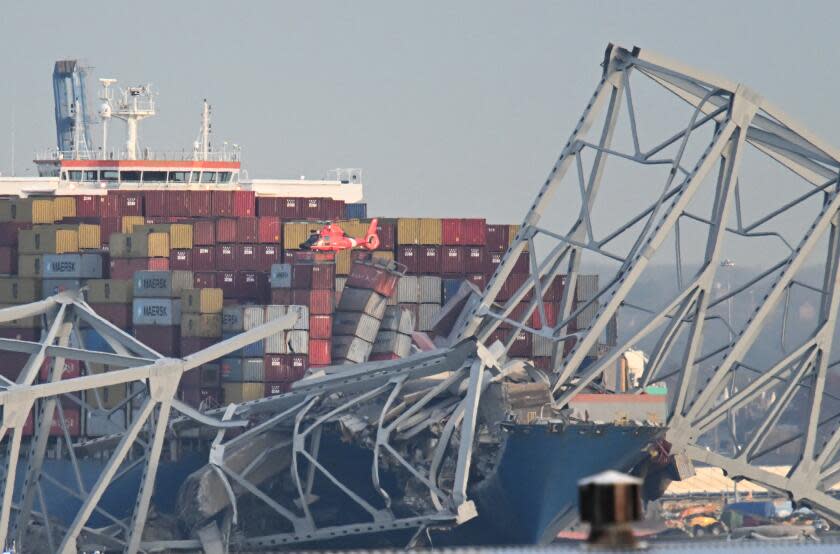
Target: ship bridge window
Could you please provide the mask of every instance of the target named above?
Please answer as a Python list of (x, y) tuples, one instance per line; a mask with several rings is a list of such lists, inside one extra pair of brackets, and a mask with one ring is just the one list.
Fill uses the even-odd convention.
[(87, 182), (94, 181), (98, 180), (97, 179), (97, 171), (93, 170), (87, 170), (89, 171), (84, 171), (83, 180)]
[(169, 183), (184, 183), (188, 182), (189, 172), (179, 171), (173, 171), (169, 173)]
[(219, 172), (218, 175), (218, 182), (221, 183), (229, 183), (231, 179), (231, 172)]
[(143, 182), (166, 182), (167, 176), (167, 172), (163, 171), (143, 171)]
[(216, 172), (203, 172), (201, 176), (201, 183), (215, 183), (216, 181)]
[(120, 174), (120, 180), (123, 182), (139, 182), (141, 179), (141, 171), (121, 171)]
[(191, 182), (196, 183), (198, 183), (200, 178), (200, 172), (198, 171), (193, 171), (191, 177)]
[(76, 182), (78, 182), (82, 180), (82, 171), (74, 170), (72, 170), (68, 172), (68, 180)]
[(100, 172), (100, 177), (102, 181), (118, 181), (118, 172), (114, 170), (104, 170)]

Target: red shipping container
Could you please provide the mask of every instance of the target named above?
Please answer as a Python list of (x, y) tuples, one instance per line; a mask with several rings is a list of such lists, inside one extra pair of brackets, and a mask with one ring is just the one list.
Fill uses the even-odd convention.
[(216, 223), (212, 220), (199, 220), (193, 222), (193, 246), (210, 246), (216, 244), (215, 235), (215, 229)]
[(535, 308), (531, 316), (530, 326), (535, 329), (541, 329), (544, 323), (549, 327), (553, 328), (557, 323), (557, 317), (556, 304), (549, 302), (544, 302), (543, 304), (545, 316), (545, 322), (542, 321), (539, 313), (539, 309)]
[(331, 350), (331, 340), (325, 339), (310, 339), (309, 344), (309, 362), (314, 365), (324, 365), (332, 363)]
[(396, 227), (394, 223), (378, 221), (377, 232), (380, 242), (379, 249), (384, 250), (393, 250), (396, 244), (395, 239), (396, 232), (395, 229)]
[(464, 248), (464, 269), (465, 273), (485, 273), (487, 270), (487, 253), (484, 247), (469, 246)]
[(492, 251), (503, 252), (507, 250), (509, 245), (509, 226), (505, 224), (486, 224), (485, 230), (486, 240), (486, 244), (488, 251)]
[(128, 191), (109, 191), (107, 196), (115, 195), (119, 212), (116, 215), (124, 216), (131, 215), (137, 216), (144, 215), (144, 196), (142, 192)]
[(170, 357), (176, 357), (179, 355), (180, 333), (180, 326), (168, 326), (142, 325), (134, 327), (133, 332), (135, 338), (152, 349), (165, 356)]
[[(529, 275), (523, 274), (510, 274), (498, 293), (497, 298), (499, 300), (505, 301), (511, 298), (529, 278)], [(531, 288), (522, 300), (530, 300), (533, 296), (533, 288)]]
[(0, 246), (17, 246), (18, 242), (18, 234), (20, 230), (31, 229), (33, 225), (31, 223), (15, 222), (0, 222)]
[(197, 288), (216, 288), (216, 275), (217, 275), (215, 271), (197, 271), (193, 273), (194, 287)]
[(372, 361), (396, 360), (401, 359), (399, 355), (392, 353), (372, 353), (367, 360)]
[[(71, 437), (79, 437), (81, 432), (81, 425), (80, 408), (67, 406), (62, 406), (62, 412), (56, 407), (53, 413), (52, 422), (50, 426), (49, 436), (54, 437), (64, 437), (64, 430), (60, 422), (60, 413), (64, 417), (64, 426)], [(22, 434), (25, 436), (32, 436), (34, 432), (34, 421), (32, 412), (31, 411), (22, 428)]]
[(76, 217), (96, 217), (100, 216), (100, 196), (96, 195), (80, 195), (74, 197), (76, 208)]
[(184, 216), (195, 217), (209, 217), (212, 213), (212, 195), (211, 191), (189, 191), (189, 212)]
[(233, 243), (237, 242), (237, 219), (221, 218), (216, 220), (215, 237), (217, 243)]
[(330, 339), (332, 335), (332, 317), (327, 315), (311, 315), (309, 319), (309, 333), (310, 339)]
[(311, 275), (311, 288), (319, 290), (333, 290), (335, 286), (335, 264), (318, 264), (312, 266)]
[(135, 271), (149, 270), (149, 262), (147, 258), (111, 258), (109, 265), (110, 269), (109, 273), (111, 279), (133, 279)]
[[(77, 360), (73, 360), (65, 359), (63, 368), (60, 379), (70, 379), (80, 377), (80, 362)], [(39, 371), (39, 378), (43, 381), (47, 381), (52, 368), (52, 363), (54, 359), (51, 357), (44, 358), (44, 360)]]
[(292, 382), (279, 383), (269, 382), (265, 382), (264, 385), (264, 396), (267, 397), (274, 396), (287, 393), (291, 390)]
[(240, 191), (233, 191), (233, 216), (240, 217), (252, 217), (256, 215), (256, 194), (252, 191)]
[(236, 219), (236, 242), (243, 243), (249, 243), (253, 244), (258, 242), (259, 233), (258, 218), (254, 217), (241, 217)]
[[(308, 364), (301, 363), (299, 359), (293, 360), (294, 355), (265, 355), (264, 360), (265, 380), (271, 382), (293, 382), (302, 378), (306, 371)], [(297, 360), (299, 363), (292, 363)]]
[[(530, 261), (528, 252), (521, 252), (514, 264), (511, 273), (516, 274), (530, 274)], [(490, 252), (487, 256), (487, 263), (486, 270), (488, 277), (492, 275), (500, 264), (506, 252)]]
[(145, 216), (150, 217), (167, 216), (172, 215), (170, 211), (170, 206), (174, 203), (174, 199), (169, 196), (169, 191), (157, 190), (150, 190), (145, 192)]
[(216, 279), (215, 288), (222, 288), (224, 298), (230, 298), (237, 299), (239, 292), (236, 281), (236, 271), (218, 271), (216, 274)]
[[(22, 341), (29, 341), (31, 342), (40, 340), (41, 333), (41, 329), (31, 328), (5, 327), (0, 327), (0, 338), (12, 339)], [(13, 352), (4, 351), (3, 356), (11, 355)], [(25, 359), (28, 359), (29, 355), (27, 354), (23, 354)]]
[(323, 198), (300, 198), (298, 203), (302, 204), (301, 213), (301, 218), (309, 220), (319, 220), (326, 219), (322, 209), (322, 204)]
[(190, 271), (193, 270), (192, 253), (192, 249), (176, 249), (174, 250), (170, 250), (169, 264), (170, 270), (186, 270)]
[(192, 269), (196, 271), (212, 271), (216, 269), (216, 252), (219, 247), (209, 246), (194, 246), (191, 253), (192, 263)]
[(170, 191), (168, 195), (168, 215), (174, 217), (188, 217), (192, 214), (191, 203), (192, 198), (191, 191)]
[(304, 265), (294, 265), (292, 268), (292, 288), (297, 289), (303, 289), (308, 290), (312, 288), (312, 283), (313, 265)]
[(562, 299), (563, 291), (565, 287), (566, 279), (565, 275), (556, 275), (551, 284), (544, 292), (543, 299), (547, 302), (558, 302)]
[(487, 276), (483, 273), (479, 273), (475, 274), (467, 274), (464, 279), (477, 286), (482, 292), (486, 286), (487, 282)]
[(343, 218), (345, 210), (345, 202), (342, 200), (336, 200), (327, 198), (329, 199), (324, 199), (325, 205), (324, 203), (323, 210), (326, 218), (332, 221)]
[[(335, 293), (331, 290), (313, 290), (304, 292), (308, 292), (309, 300), (308, 304), (310, 313), (312, 315), (332, 315), (334, 308)], [(296, 296), (295, 291), (293, 294), (293, 301), (296, 300)], [(298, 302), (296, 301), (293, 303), (298, 304)]]
[(234, 216), (234, 191), (212, 191), (211, 196), (211, 213), (215, 216)]
[[(310, 290), (306, 289), (273, 289), (276, 290), (291, 290), (291, 300), (290, 304), (307, 306), (308, 308), (310, 301)], [(309, 313), (312, 314), (311, 308)]]
[(279, 245), (281, 240), (281, 231), (282, 227), (280, 218), (273, 216), (261, 216), (257, 218), (258, 224), (258, 243), (267, 244)]
[(91, 306), (96, 313), (119, 328), (124, 329), (129, 329), (132, 325), (132, 304), (93, 303)]
[(292, 297), (292, 289), (287, 289), (271, 289), (271, 295), (270, 299), (272, 304), (281, 305), (288, 305), (293, 304)]
[(303, 218), (302, 202), (297, 198), (281, 198), (279, 207), (281, 220), (294, 220)]
[(419, 247), (415, 246), (399, 246), (397, 252), (397, 261), (406, 267), (406, 274), (415, 274), (419, 273), (419, 264), (420, 258)]
[(253, 301), (260, 304), (267, 304), (270, 297), (270, 291), (268, 274), (255, 271), (238, 271), (236, 278), (236, 287), (238, 291), (238, 298)]
[(235, 268), (241, 270), (258, 271), (258, 258), (256, 245), (252, 244), (239, 244), (234, 247), (235, 257)]
[(257, 252), (257, 271), (270, 272), (272, 264), (280, 263), (282, 250), (279, 245), (261, 244), (256, 246)]
[(459, 276), (464, 274), (466, 269), (465, 262), (465, 248), (460, 246), (445, 246), (441, 248), (441, 274), (446, 275)]
[(100, 217), (121, 217), (120, 208), (120, 203), (119, 199), (114, 193), (110, 193), (99, 197), (98, 198), (100, 207), (99, 208)]
[(456, 246), (461, 245), (461, 236), (462, 232), (461, 227), (461, 220), (459, 219), (446, 218), (441, 220), (442, 235), (441, 233), (442, 240), (442, 244), (446, 246)]
[(102, 217), (99, 222), (100, 228), (100, 238), (102, 246), (108, 246), (111, 234), (122, 232), (121, 231), (121, 218), (117, 217)]
[(486, 236), (486, 222), (484, 219), (474, 218), (469, 218), (461, 220), (461, 244), (468, 246), (485, 246), (487, 241)]
[(511, 330), (510, 333), (516, 333), (516, 337), (514, 341), (511, 345), (508, 351), (508, 356), (531, 358), (533, 335), (527, 332)]
[(17, 248), (14, 246), (0, 246), (0, 274), (12, 275), (17, 273), (17, 261), (18, 263)]
[(238, 245), (228, 244), (220, 244), (215, 247), (215, 257), (216, 269), (227, 271), (235, 271), (237, 268), (237, 253)]
[(420, 255), (418, 265), (421, 274), (438, 275), (441, 271), (441, 247), (437, 246), (420, 246), (419, 251)]
[(346, 286), (356, 288), (373, 290), (386, 297), (391, 296), (395, 288), (398, 281), (398, 276), (380, 267), (370, 264), (356, 262), (351, 266), (351, 273), (346, 283)]
[[(181, 337), (181, 356), (186, 356), (207, 348), (218, 342), (218, 339), (212, 338), (190, 337)], [(200, 369), (198, 368), (186, 373), (185, 375), (190, 374), (194, 374), (197, 378), (200, 374)]]
[(222, 401), (223, 392), (220, 387), (205, 387), (186, 385), (179, 386), (179, 395), (182, 401), (192, 407), (197, 408), (202, 406), (209, 407), (217, 407), (221, 405)]
[(169, 258), (148, 258), (148, 269), (154, 271), (167, 271), (170, 269), (169, 262)]
[(256, 209), (258, 217), (271, 216), (276, 217), (280, 217), (280, 201), (283, 199), (276, 197), (271, 197), (261, 196), (256, 198)]

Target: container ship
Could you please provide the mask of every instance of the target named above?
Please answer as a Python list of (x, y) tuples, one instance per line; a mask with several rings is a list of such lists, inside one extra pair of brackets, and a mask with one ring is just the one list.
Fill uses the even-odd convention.
[[(214, 151), (211, 142), (208, 104), (203, 104), (200, 137), (186, 153), (159, 153), (138, 147), (138, 122), (156, 113), (150, 86), (131, 87), (114, 94), (114, 79), (102, 79), (102, 145), (92, 149), (78, 63), (57, 62), (54, 74), (58, 149), (36, 156), (37, 178), (0, 178), (0, 306), (30, 303), (64, 290), (84, 290), (85, 301), (99, 314), (164, 356), (181, 358), (292, 310), (299, 315), (297, 325), (279, 340), (266, 339), (184, 375), (177, 394), (181, 401), (202, 411), (284, 394), (303, 377), (333, 365), (403, 358), (432, 344), (440, 310), (466, 282), (481, 290), (493, 274), (516, 233), (516, 225), (488, 223), (483, 219), (377, 217), (377, 249), (315, 252), (300, 247), (327, 224), (339, 225), (348, 236), (363, 236), (370, 225), (360, 170), (337, 170), (323, 180), (248, 179), (241, 167), (239, 149)], [(534, 426), (533, 413), (511, 429), (484, 481), (473, 490), (481, 516), (452, 535), (452, 542), (544, 542), (573, 518), (576, 480), (599, 469), (631, 469), (652, 461), (646, 448), (657, 441), (665, 429), (656, 425), (614, 426), (612, 413), (628, 413), (623, 405), (584, 428)], [(63, 400), (61, 414), (72, 439), (83, 442), (107, 436), (131, 422), (134, 393), (128, 385), (116, 385), (83, 398)], [(390, 289), (379, 291), (383, 305), (376, 308), (348, 282), (356, 268), (384, 266), (399, 268)], [(502, 324), (493, 337), (504, 340), (516, 335), (508, 356), (526, 359), (538, 369), (549, 370), (552, 346)], [(27, 318), (0, 325), (0, 337), (39, 341), (43, 325), (41, 318)], [(51, 514), (69, 521), (80, 503), (52, 486)], [(498, 298), (509, 299), (529, 275), (529, 258), (524, 253)], [(130, 480), (123, 480), (120, 489), (104, 499), (115, 513), (127, 512), (133, 504)], [(555, 325), (564, 282), (559, 278), (545, 296), (544, 310), (549, 323)], [(108, 149), (108, 122), (116, 117), (126, 123), (125, 149)], [(14, 382), (29, 356), (6, 352), (0, 374)], [(108, 343), (95, 329), (87, 328), (77, 339), (87, 349), (110, 351)], [(161, 478), (177, 484), (198, 467), (192, 457), (189, 463), (161, 471)], [(174, 508), (176, 487), (159, 487), (154, 504), (163, 512)], [(646, 403), (641, 418), (654, 422), (664, 411), (664, 395)], [(597, 275), (578, 278), (578, 300), (597, 289)], [(581, 399), (587, 414), (611, 411), (596, 399)], [(78, 362), (67, 360), (62, 378), (77, 377), (84, 371)], [(67, 472), (58, 458), (46, 466), (58, 476)], [(108, 372), (108, 365), (87, 364), (86, 373)], [(64, 432), (56, 419), (50, 434), (58, 438)], [(85, 479), (92, 482), (100, 470), (94, 463)], [(342, 297), (356, 308), (341, 310)], [(40, 374), (46, 380), (48, 360)], [(32, 435), (31, 422), (23, 433)]]

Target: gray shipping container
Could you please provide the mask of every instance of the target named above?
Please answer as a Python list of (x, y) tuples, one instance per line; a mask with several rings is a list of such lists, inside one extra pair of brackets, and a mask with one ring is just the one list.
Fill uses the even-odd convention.
[(294, 313), (298, 315), (298, 318), (293, 327), (294, 330), (309, 330), (309, 309), (307, 306), (299, 305), (290, 305), (286, 307), (288, 313)]
[(553, 353), (553, 342), (551, 339), (536, 334), (532, 336), (532, 356), (551, 356)]
[(158, 298), (179, 298), (184, 290), (192, 289), (194, 286), (192, 271), (174, 270), (176, 271), (141, 271), (135, 272), (133, 293), (135, 297)]
[(342, 312), (363, 312), (374, 317), (376, 319), (381, 320), (387, 305), (387, 299), (383, 296), (371, 290), (346, 287), (342, 293), (341, 301), (337, 311)]
[(332, 341), (332, 351), (333, 361), (357, 363), (363, 363), (367, 361), (372, 350), (372, 344), (354, 336), (333, 336)]
[(286, 332), (279, 332), (264, 339), (264, 354), (286, 354), (288, 350)]
[(405, 357), (409, 355), (411, 351), (412, 337), (409, 335), (392, 331), (387, 331), (378, 333), (372, 349), (372, 353), (390, 353), (395, 354), (401, 357)]
[(154, 325), (171, 326), (180, 325), (181, 319), (180, 300), (168, 298), (135, 298), (133, 302), (133, 323), (136, 325)]
[(86, 282), (88, 288), (87, 299), (89, 303), (130, 303), (133, 298), (133, 285), (132, 281), (125, 280), (105, 279), (91, 279)]
[(397, 288), (397, 301), (401, 303), (419, 303), (420, 294), (419, 289), (418, 278), (415, 276), (408, 275), (400, 278)]
[(336, 312), (333, 317), (333, 334), (341, 336), (355, 336), (372, 343), (375, 339), (380, 327), (380, 321), (372, 316), (359, 312)]
[(265, 323), (265, 315), (266, 311), (264, 306), (245, 306), (243, 309), (243, 329), (247, 331), (257, 327)]
[(225, 332), (240, 332), (244, 330), (243, 323), (244, 323), (243, 314), (244, 306), (224, 306), (222, 314), (222, 330)]
[(429, 303), (442, 304), (442, 282), (440, 277), (436, 276), (423, 276), (418, 277), (419, 299), (419, 303)]
[(43, 278), (76, 279), (82, 279), (101, 278), (103, 274), (102, 263), (102, 258), (100, 254), (44, 254), (42, 261), (43, 266), (42, 273)]
[(34, 302), (40, 298), (41, 292), (41, 286), (40, 279), (30, 278), (10, 277), (0, 278), (0, 302), (13, 304)]
[(387, 306), (379, 331), (398, 331), (404, 334), (409, 334), (415, 330), (415, 319), (413, 313), (409, 310), (401, 308), (398, 306)]
[(99, 437), (114, 434), (126, 430), (126, 410), (123, 408), (112, 412), (106, 409), (93, 409), (85, 411), (85, 435), (88, 437)]
[(83, 285), (83, 281), (76, 279), (42, 279), (42, 297), (46, 298), (64, 291), (73, 290), (77, 291), (81, 289)]
[(287, 264), (272, 264), (270, 272), (270, 284), (271, 288), (291, 288), (292, 284), (292, 268), (291, 264)]
[(263, 358), (244, 358), (242, 361), (242, 382), (264, 382), (265, 378), (264, 363)]
[(576, 299), (580, 301), (592, 299), (598, 293), (599, 280), (599, 276), (595, 274), (590, 274), (588, 275), (580, 275), (577, 277), (576, 294)]
[(427, 331), (431, 330), (434, 322), (441, 308), (439, 304), (420, 304), (418, 311), (418, 315), (417, 330), (422, 331)]
[(308, 354), (309, 335), (308, 331), (294, 330), (286, 333), (286, 341), (289, 354)]

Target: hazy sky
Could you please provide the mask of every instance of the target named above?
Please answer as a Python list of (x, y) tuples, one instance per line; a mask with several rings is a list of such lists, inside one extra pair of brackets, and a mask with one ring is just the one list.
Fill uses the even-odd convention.
[[(833, 2), (593, 2), (252, 2), (169, 2), (6, 2), (0, 12), (0, 44), (3, 73), (0, 83), (0, 172), (10, 172), (11, 113), (16, 113), (16, 172), (23, 175), (35, 149), (55, 146), (51, 75), (54, 59), (79, 58), (94, 66), (93, 77), (117, 77), (124, 85), (151, 82), (159, 93), (159, 115), (141, 126), (143, 144), (154, 149), (187, 149), (197, 135), (202, 97), (212, 101), (214, 142), (226, 140), (242, 145), (245, 165), (251, 177), (317, 177), (334, 167), (363, 167), (371, 210), (384, 215), (482, 216), (495, 221), (519, 221), (568, 135), (599, 78), (604, 47), (611, 41), (629, 47), (638, 45), (751, 85), (829, 141), (840, 145), (840, 111), (837, 104), (840, 63), (836, 35), (840, 4)], [(112, 136), (123, 135), (116, 124)]]

